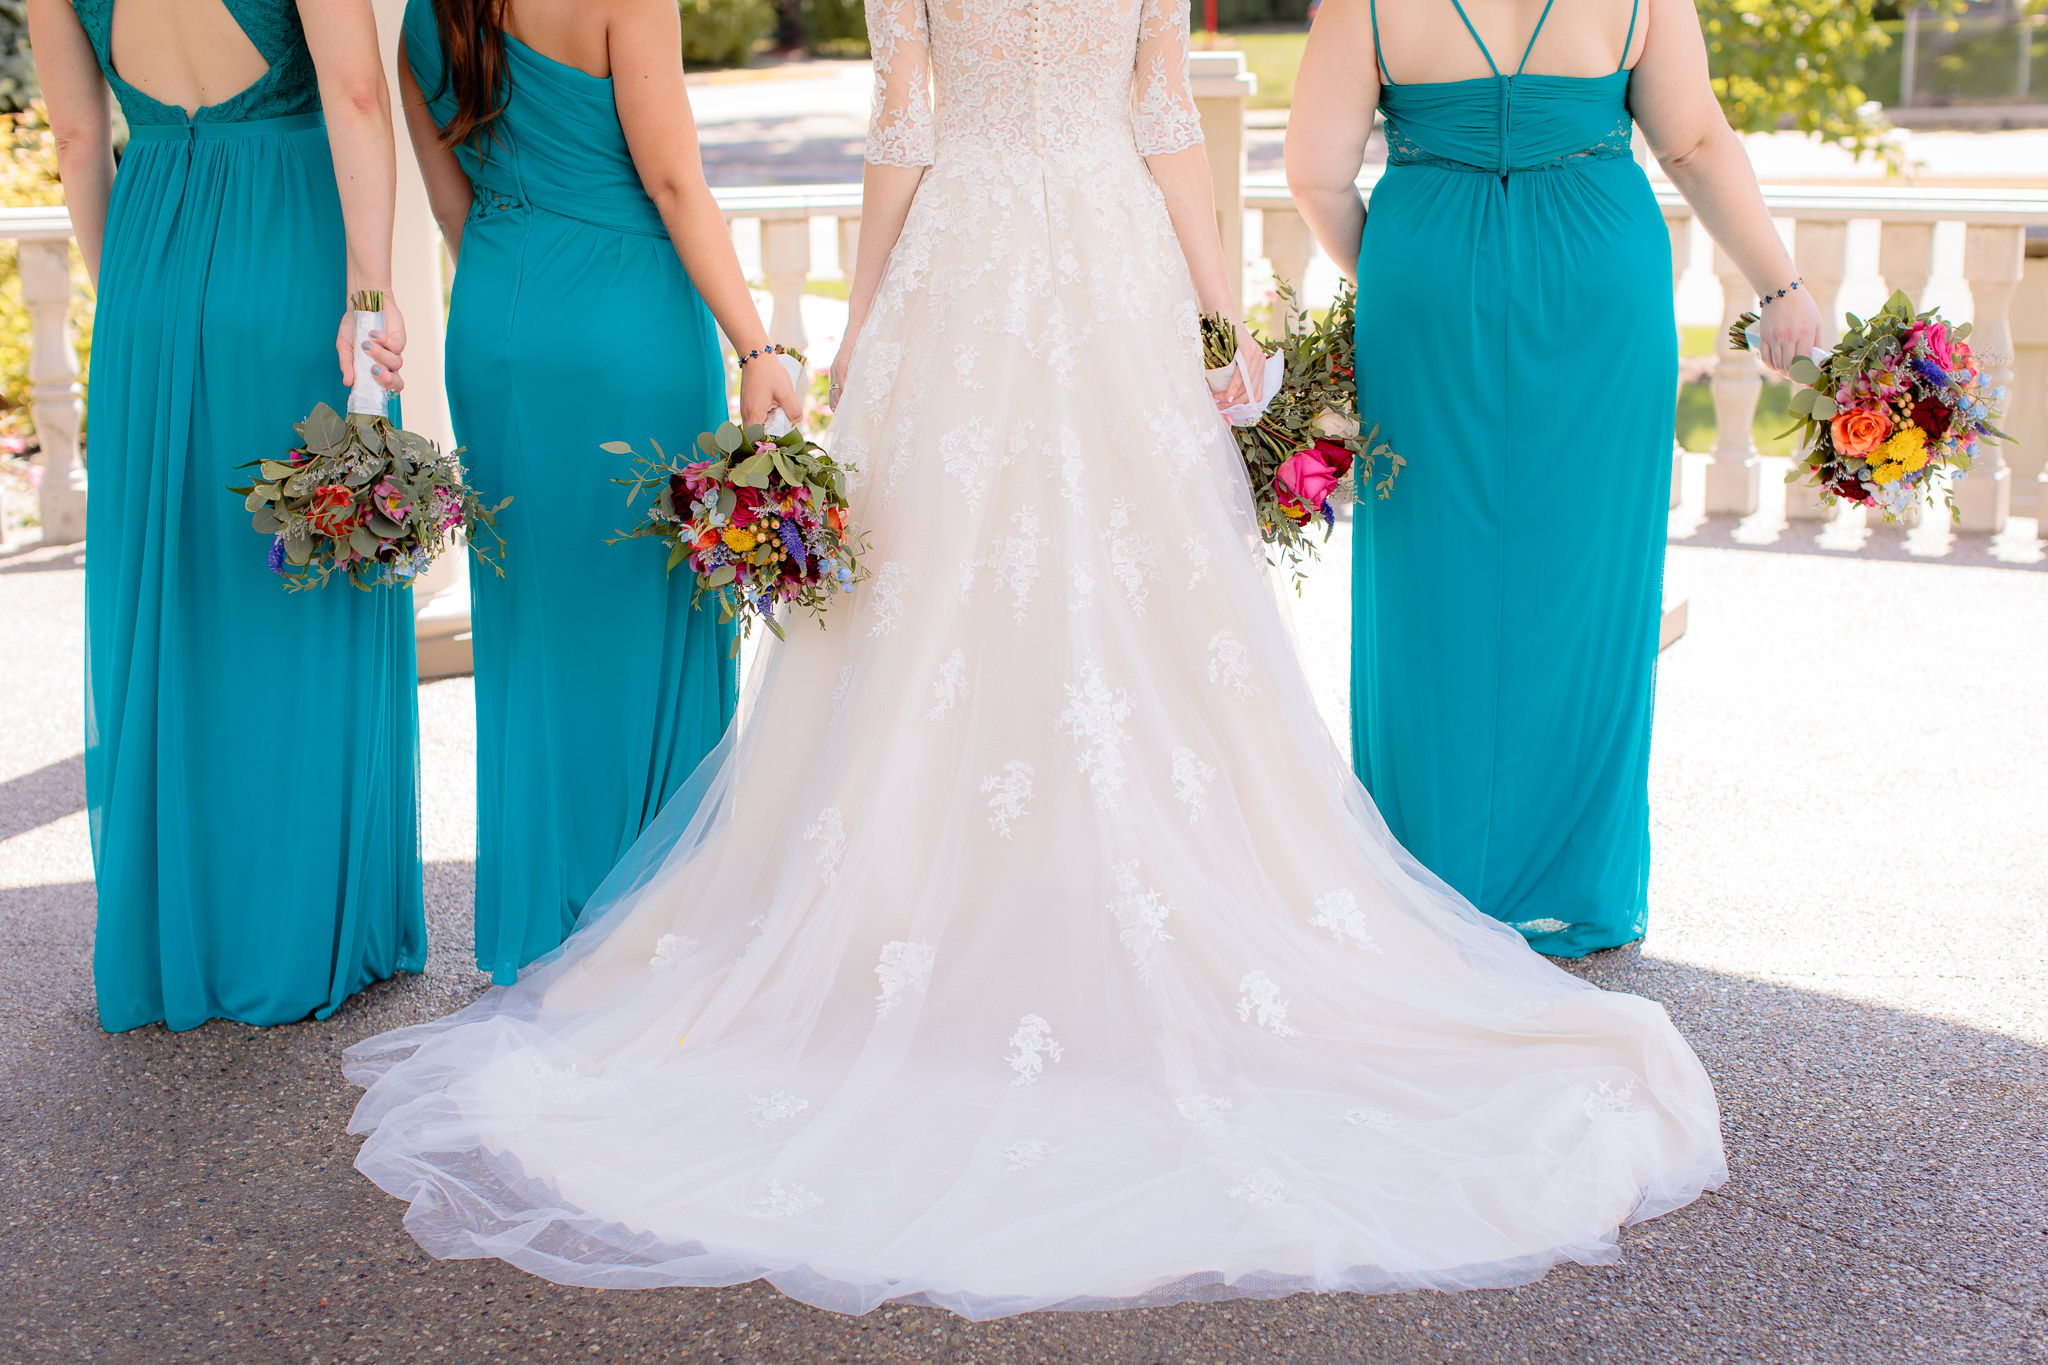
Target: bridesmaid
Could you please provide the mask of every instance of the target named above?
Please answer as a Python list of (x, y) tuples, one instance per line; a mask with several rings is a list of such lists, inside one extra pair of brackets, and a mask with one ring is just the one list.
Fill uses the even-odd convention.
[[(1354, 555), (1354, 764), (1398, 839), (1457, 890), (1549, 954), (1574, 957), (1641, 938), (1647, 926), (1649, 746), (1673, 432), (1676, 357), (1666, 227), (1631, 147), (1631, 115), (1672, 180), (1763, 298), (1763, 361), (1780, 370), (1817, 339), (1819, 317), (1770, 221), (1744, 151), (1715, 103), (1693, 0), (1586, 0), (1552, 14), (1547, 0), (1326, 0), (1302, 61), (1296, 103), (1320, 116), (1290, 124), (1286, 164), (1297, 204), (1332, 260), (1356, 264), (1360, 409), (1410, 462), (1390, 501), (1361, 503)], [(1385, 116), (1390, 167), (1374, 189), (1370, 221), (1354, 185), (1376, 108)]]
[[(357, 363), (344, 303), (353, 289), (388, 289), (395, 167), (389, 104), (369, 0), (308, 4), (302, 17), (290, 1), (30, 0), (32, 36), (78, 244), (99, 290), (89, 414), (92, 456), (86, 578), (86, 774), (99, 901), (94, 968), (101, 1026), (113, 1032), (157, 1021), (185, 1030), (217, 1017), (265, 1025), (326, 1016), (367, 983), (423, 967), (426, 950), (416, 812), (416, 673), (410, 591), (334, 588), (289, 595), (265, 565), (270, 545), (227, 489), (244, 463), (285, 449), (293, 423), (321, 400), (340, 408)], [(403, 326), (387, 299), (388, 334), (366, 360), (396, 390)], [(118, 96), (131, 136), (116, 175), (109, 140), (109, 85)]]
[(629, 464), (598, 449), (607, 440), (680, 449), (727, 417), (719, 328), (757, 362), (742, 366), (741, 407), (747, 421), (761, 421), (771, 406), (798, 413), (793, 385), (773, 358), (718, 207), (703, 178), (681, 64), (678, 8), (659, 0), (409, 0), (400, 73), (406, 114), (436, 215), (459, 266), (448, 327), (447, 372), (454, 425), (480, 488), (517, 499), (501, 523), (507, 537), (506, 576), (473, 575), (479, 814), (476, 925), (477, 964), (502, 985), (568, 935), (589, 895), (722, 735), (736, 705), (731, 629), (691, 607), (691, 577), (665, 573), (665, 553), (656, 542), (605, 543), (632, 516), (616, 483)]

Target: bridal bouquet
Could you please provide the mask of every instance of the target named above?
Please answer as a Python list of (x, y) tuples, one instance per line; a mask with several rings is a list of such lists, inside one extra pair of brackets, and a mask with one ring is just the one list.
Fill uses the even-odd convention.
[(700, 459), (687, 461), (665, 454), (657, 442), (652, 457), (637, 456), (629, 442), (607, 442), (603, 450), (634, 457), (639, 473), (614, 481), (628, 488), (629, 508), (646, 492), (654, 495), (643, 520), (609, 541), (652, 536), (669, 544), (668, 570), (686, 563), (697, 578), (693, 603), (709, 593), (719, 600), (722, 622), (739, 618), (742, 638), (756, 618), (780, 639), (785, 635), (774, 614), (785, 604), (821, 617), (834, 594), (847, 591), (868, 575), (858, 560), (865, 543), (848, 531), (847, 475), (853, 471), (782, 420), (769, 427), (728, 422), (696, 439)]
[[(1804, 455), (1786, 481), (1808, 480), (1830, 505), (1840, 499), (1882, 512), (1887, 521), (1896, 520), (1908, 507), (1943, 496), (1955, 517), (1952, 484), (1968, 475), (1977, 441), (2010, 439), (1993, 425), (2004, 391), (1981, 383), (1981, 367), (1966, 341), (1969, 325), (1951, 326), (1935, 309), (1916, 314), (1906, 294), (1896, 291), (1875, 316), (1865, 321), (1849, 314), (1847, 332), (1833, 350), (1795, 359), (1787, 376), (1797, 384), (1788, 408), (1802, 432)], [(1732, 348), (1747, 351), (1756, 314), (1744, 313), (1729, 333)], [(1942, 471), (1950, 474), (1950, 491), (1943, 494), (1935, 479)]]
[[(495, 530), (495, 517), (512, 499), (487, 507), (465, 481), (459, 450), (445, 455), (428, 439), (397, 427), (387, 418), (389, 392), (366, 377), (353, 388), (346, 417), (322, 402), (294, 428), (301, 440), (280, 459), (255, 461), (241, 467), (257, 471), (252, 484), (228, 490), (242, 496), (256, 531), (272, 536), (267, 563), (291, 591), (323, 586), (340, 571), (359, 589), (408, 584), (444, 550), (450, 531), (464, 530), (479, 561), (504, 574), (500, 562), (505, 543)], [(358, 343), (381, 324), (382, 294), (368, 290), (353, 299)], [(494, 544), (485, 547), (478, 535), (487, 530)]]
[[(1354, 377), (1355, 290), (1346, 282), (1321, 322), (1307, 322), (1292, 290), (1283, 282), (1278, 289), (1293, 322), (1280, 340), (1279, 355), (1283, 363), (1276, 392), (1253, 423), (1231, 426), (1245, 464), (1261, 534), (1300, 581), (1304, 565), (1318, 553), (1309, 532), (1319, 522), (1326, 541), (1334, 526), (1336, 505), (1356, 499), (1356, 483), (1371, 486), (1380, 499), (1387, 498), (1405, 460), (1379, 439), (1378, 426), (1362, 431)], [(1221, 368), (1235, 362), (1237, 333), (1227, 320), (1211, 314), (1201, 319), (1204, 362), (1215, 384)], [(1383, 460), (1385, 477), (1373, 480)]]

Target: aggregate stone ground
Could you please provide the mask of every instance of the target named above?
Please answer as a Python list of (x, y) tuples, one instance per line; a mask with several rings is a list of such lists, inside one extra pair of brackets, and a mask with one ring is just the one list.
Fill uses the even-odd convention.
[[(1107, 1314), (1042, 1314), (977, 1325), (925, 1308), (885, 1308), (855, 1320), (808, 1309), (757, 1283), (722, 1290), (605, 1292), (555, 1287), (491, 1261), (430, 1261), (402, 1231), (399, 1206), (354, 1173), (339, 1052), (361, 1036), (454, 1009), (482, 989), (469, 955), (471, 690), (460, 678), (421, 690), (432, 958), (426, 973), (370, 988), (327, 1023), (102, 1034), (94, 1021), (89, 970), (94, 905), (79, 759), (81, 555), (62, 548), (0, 556), (0, 1362), (982, 1362), (988, 1365), (1224, 1365), (1231, 1362), (1875, 1362), (2048, 1360), (2048, 569), (2029, 539), (1935, 545), (1882, 532), (1858, 549), (1824, 549), (1809, 531), (1767, 534), (1697, 517), (1677, 523), (1668, 581), (1690, 604), (1690, 629), (1660, 668), (1653, 794), (1657, 853), (1649, 940), (1576, 966), (1593, 981), (1664, 1002), (1718, 1085), (1733, 1175), (1723, 1190), (1625, 1236), (1617, 1265), (1561, 1268), (1522, 1290), (1390, 1297), (1310, 1296)], [(1324, 698), (1342, 698), (1342, 538), (1297, 613)]]

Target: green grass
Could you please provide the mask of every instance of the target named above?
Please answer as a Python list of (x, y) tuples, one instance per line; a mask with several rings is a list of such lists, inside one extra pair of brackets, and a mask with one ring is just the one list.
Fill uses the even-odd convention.
[[(1307, 37), (1305, 29), (1275, 31), (1235, 30), (1218, 33), (1214, 45), (1215, 49), (1244, 51), (1248, 68), (1257, 76), (1258, 90), (1249, 107), (1260, 109), (1290, 108), (1295, 78)], [(1198, 48), (1205, 44), (1206, 38), (1198, 33), (1194, 38)]]

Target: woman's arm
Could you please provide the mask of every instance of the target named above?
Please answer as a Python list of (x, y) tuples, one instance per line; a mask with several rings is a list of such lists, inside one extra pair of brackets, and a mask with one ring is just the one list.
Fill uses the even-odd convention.
[[(299, 0), (300, 19), (315, 68), (341, 205), (347, 252), (347, 291), (351, 298), (361, 289), (384, 292), (384, 332), (366, 345), (376, 379), (393, 392), (403, 388), (399, 371), (405, 337), (403, 317), (390, 293), (392, 237), (395, 202), (395, 151), (389, 95), (370, 0)], [(344, 311), (337, 342), (343, 382), (355, 382), (352, 321)]]
[(1213, 184), (1189, 77), (1189, 7), (1180, 0), (1143, 0), (1133, 77), (1133, 119), (1136, 144), (1160, 190), (1202, 311), (1227, 318), (1237, 325), (1240, 364), (1228, 390), (1214, 396), (1218, 408), (1232, 406), (1260, 396), (1249, 391), (1245, 376), (1262, 379), (1265, 353), (1239, 319), (1219, 231)]
[(838, 404), (854, 351), (925, 172), (936, 158), (929, 80), (930, 60), (925, 0), (866, 0), (865, 12), (874, 76), (870, 119), (864, 154), (863, 193), (859, 249), (849, 289), (849, 317), (832, 367), (828, 402)]
[(454, 151), (441, 143), (439, 126), (434, 122), (425, 97), (411, 67), (402, 37), (397, 60), (404, 117), (428, 195), (430, 208), (442, 232), (451, 263), (458, 260), (463, 229), (471, 204), (472, 186)]
[(110, 92), (91, 45), (68, 0), (29, 0), (28, 11), (32, 42), (58, 158), (64, 197), (86, 270), (97, 287), (108, 205), (114, 173), (111, 145)]
[[(745, 280), (723, 216), (703, 174), (697, 137), (680, 59), (681, 37), (679, 12), (672, 0), (613, 0), (607, 34), (618, 114), (641, 181), (659, 212), (689, 278), (740, 355), (768, 345), (766, 332)], [(792, 422), (801, 419), (802, 407), (783, 365), (759, 362), (741, 366), (741, 418), (747, 425), (764, 421), (771, 407), (779, 407)]]
[(1285, 141), (1287, 183), (1299, 211), (1323, 250), (1347, 277), (1355, 277), (1366, 210), (1355, 183), (1373, 126), (1380, 88), (1374, 36), (1366, 0), (1324, 0), (1308, 38), (1296, 81), (1295, 108), (1314, 111), (1314, 117), (1290, 119)]
[(1739, 267), (1764, 302), (1752, 342), (1767, 366), (1781, 372), (1819, 342), (1818, 306), (1804, 288), (1773, 298), (1798, 278), (1794, 264), (1772, 223), (1742, 143), (1728, 125), (1711, 88), (1705, 45), (1691, 0), (1647, 0), (1647, 35), (1632, 83), (1631, 106), (1656, 158), (1714, 239)]

